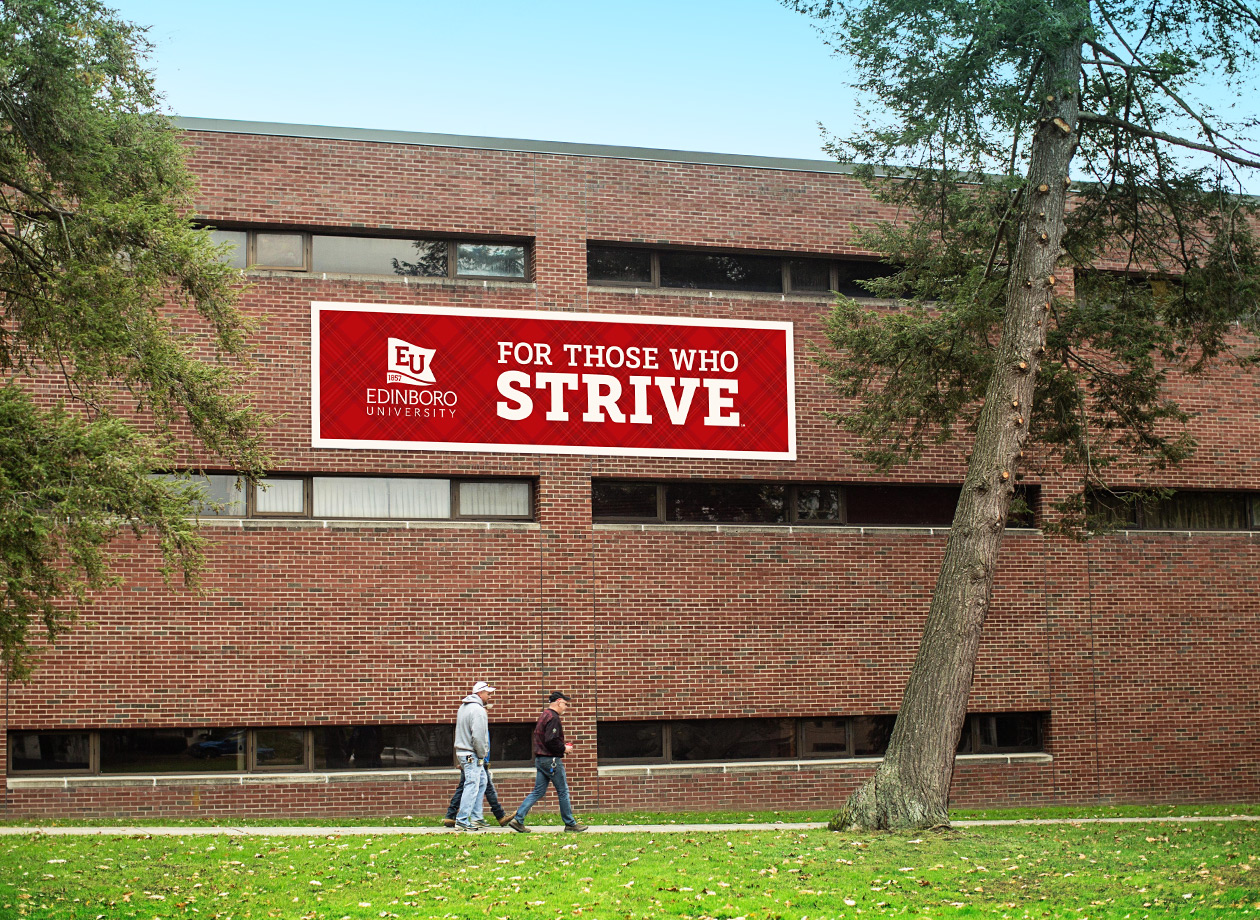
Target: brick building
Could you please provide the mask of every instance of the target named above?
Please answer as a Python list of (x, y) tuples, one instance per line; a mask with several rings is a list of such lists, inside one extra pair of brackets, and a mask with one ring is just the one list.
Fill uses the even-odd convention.
[[(575, 696), (565, 727), (577, 745), (568, 767), (578, 810), (821, 807), (838, 804), (876, 763), (913, 656), (964, 466), (961, 448), (943, 448), (887, 478), (860, 464), (827, 413), (844, 410), (810, 359), (831, 295), (881, 269), (853, 240), (860, 227), (890, 215), (837, 163), (186, 119), (203, 220), (231, 243), (250, 284), (245, 304), (261, 315), (256, 400), (275, 415), (273, 488), (254, 496), (237, 492), (227, 471), (206, 479), (213, 546), (204, 597), (165, 588), (151, 545), (127, 546), (126, 585), (104, 596), (25, 684), (6, 686), (6, 815), (418, 814), (438, 811), (451, 791), (450, 742), (456, 704), (476, 678), (500, 687), (490, 719), (498, 788), (515, 805), (531, 782), (527, 731), (553, 687)], [(1081, 545), (1041, 531), (1041, 511), (1073, 486), (1065, 477), (1031, 474), (1023, 482), (1033, 514), (1007, 532), (953, 786), (956, 805), (1255, 800), (1260, 793), (1260, 745), (1253, 717), (1260, 699), (1260, 379), (1226, 367), (1179, 394), (1194, 412), (1199, 454), (1160, 483), (1183, 490), (1174, 501), (1142, 511), (1123, 531)], [(340, 304), (391, 320), (440, 317), (492, 339), (518, 315), (534, 321), (664, 320), (681, 329), (790, 330), (784, 379), (789, 440), (755, 453), (711, 446), (556, 447), (542, 435), (462, 448), (419, 440), (325, 439), (317, 420), (313, 379), (313, 326)], [(737, 416), (716, 385), (669, 391), (654, 378), (634, 394), (666, 395), (671, 413), (692, 397), (722, 426)], [(538, 411), (570, 398), (575, 411), (616, 416), (608, 393), (568, 394), (568, 379), (535, 390)]]

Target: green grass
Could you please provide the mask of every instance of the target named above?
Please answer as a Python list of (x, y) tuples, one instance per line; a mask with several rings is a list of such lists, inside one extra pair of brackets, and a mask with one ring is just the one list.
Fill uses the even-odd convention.
[(1068, 917), (1260, 916), (1260, 823), (1208, 822), (1185, 825), (1105, 825), (1003, 826), (910, 835), (857, 835), (795, 830), (607, 835), (471, 835), (277, 838), (197, 837), (0, 837), (0, 917), (66, 919), (188, 917), (251, 920), (263, 918), (602, 918), (739, 918), (773, 920), (901, 915), (939, 917)]
[[(434, 827), (440, 824), (440, 813), (406, 816), (330, 817), (220, 817), (170, 818), (156, 814), (116, 818), (0, 818), (0, 826), (123, 826), (198, 827), (219, 825), (239, 827), (260, 826), (401, 827)], [(957, 809), (950, 811), (952, 820), (1065, 818), (1226, 816), (1231, 815), (1260, 815), (1260, 803), (1216, 804), (1137, 806), (1062, 806), (997, 809)], [(594, 825), (795, 823), (808, 822), (827, 822), (835, 813), (835, 809), (801, 811), (616, 812), (601, 813), (579, 812), (582, 821)], [(529, 820), (532, 824), (559, 824), (560, 818), (554, 811), (549, 812), (544, 808), (531, 812)]]

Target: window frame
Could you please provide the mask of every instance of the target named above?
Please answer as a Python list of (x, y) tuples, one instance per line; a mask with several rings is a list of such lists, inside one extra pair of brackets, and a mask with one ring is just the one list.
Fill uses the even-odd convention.
[[(205, 224), (204, 229), (246, 234), (244, 271), (271, 271), (296, 275), (347, 275), (387, 278), (406, 278), (410, 281), (491, 281), (509, 283), (529, 283), (534, 281), (534, 239), (499, 235), (466, 237), (456, 236), (409, 234), (402, 235), (353, 232), (356, 228), (334, 228), (336, 232), (323, 232), (319, 230), (244, 226), (229, 224)], [(348, 272), (330, 272), (314, 267), (314, 241), (316, 237), (379, 239), (403, 242), (430, 242), (444, 245), (446, 253), (446, 272), (441, 275), (402, 276), (395, 273)], [(521, 276), (463, 273), (458, 270), (458, 255), (459, 245), (516, 246), (523, 249), (523, 272)], [(300, 235), (303, 239), (303, 267), (260, 264), (257, 259), (257, 242), (259, 234), (277, 234)]]
[[(937, 525), (857, 524), (849, 523), (849, 501), (846, 488), (874, 485), (890, 488), (956, 487), (951, 484), (933, 483), (848, 483), (766, 480), (764, 484), (782, 486), (785, 491), (785, 520), (780, 522), (690, 521), (677, 521), (668, 519), (668, 489), (671, 485), (696, 483), (740, 485), (744, 486), (762, 484), (761, 480), (639, 480), (624, 478), (592, 477), (592, 524), (654, 524), (674, 526), (706, 525), (763, 527), (888, 527), (903, 529), (943, 529), (951, 527), (953, 521)], [(597, 483), (647, 485), (656, 485), (656, 516), (598, 515), (594, 506), (594, 490)], [(800, 491), (807, 489), (834, 489), (838, 491), (838, 517), (833, 519), (819, 519), (801, 518), (799, 514)], [(1018, 487), (1024, 489), (1024, 498), (1032, 518), (1031, 525), (1007, 523), (1007, 529), (1035, 529), (1039, 528), (1040, 483), (1019, 483)]]
[[(6, 733), (6, 775), (13, 776), (45, 777), (56, 776), (83, 776), (100, 774), (100, 751), (99, 732), (94, 730), (60, 729), (9, 729)], [(71, 769), (17, 769), (14, 763), (17, 746), (13, 743), (13, 736), (26, 734), (65, 735), (88, 735), (88, 764), (87, 768)]]
[[(794, 754), (789, 757), (747, 757), (734, 759), (686, 760), (675, 758), (673, 746), (673, 728), (676, 724), (711, 721), (717, 722), (730, 721), (723, 719), (617, 719), (596, 721), (598, 766), (673, 765), (701, 767), (712, 764), (746, 762), (760, 763), (839, 760), (861, 760), (884, 756), (887, 752), (873, 755), (855, 753), (855, 725), (860, 719), (887, 717), (895, 718), (895, 714), (879, 713), (841, 716), (833, 715), (749, 718), (749, 721), (760, 721), (764, 718), (790, 719), (794, 724)], [(965, 737), (971, 740), (969, 754), (1004, 756), (1013, 754), (1047, 753), (1049, 711), (1035, 710), (992, 713), (968, 713), (959, 741), (960, 748)], [(598, 731), (601, 724), (648, 724), (658, 726), (662, 735), (662, 756), (604, 758), (598, 754)], [(1035, 727), (1036, 739), (1032, 748), (987, 746), (981, 745), (981, 719), (1031, 716)], [(805, 726), (809, 721), (843, 720), (845, 724), (845, 752), (804, 753)]]
[[(312, 234), (306, 231), (280, 229), (282, 230), (246, 230), (247, 238), (247, 247), (246, 270), (253, 270), (288, 272), (297, 274), (310, 273), (312, 261)], [(294, 235), (302, 237), (303, 263), (301, 267), (259, 264), (257, 260), (257, 243), (259, 234)], [(228, 229), (217, 227), (213, 229)]]
[[(101, 767), (101, 729), (68, 730), (64, 729), (11, 729), (6, 732), (7, 750), (6, 775), (20, 777), (95, 776), (125, 778), (140, 775), (185, 776), (205, 775), (206, 771), (190, 765), (189, 769), (142, 772), (104, 772)], [(244, 735), (243, 770), (228, 769), (214, 772), (227, 775), (244, 773), (270, 775), (320, 773), (353, 773), (364, 772), (381, 773), (403, 770), (446, 770), (449, 765), (445, 762), (435, 765), (403, 767), (396, 766), (315, 768), (315, 730), (323, 728), (356, 726), (266, 725), (262, 726), (212, 728), (208, 730), (239, 731)], [(14, 765), (15, 746), (11, 737), (22, 734), (47, 734), (86, 735), (88, 740), (89, 766), (83, 769), (18, 770)], [(284, 764), (269, 767), (258, 759), (258, 732), (302, 732), (303, 759), (301, 765)], [(533, 767), (532, 757), (528, 760), (494, 760), (495, 767), (507, 769)], [(511, 724), (532, 727), (532, 723), (515, 722), (491, 723), (491, 729), (497, 724)], [(414, 723), (434, 726), (439, 723)], [(147, 729), (136, 728), (130, 730), (143, 732)]]
[(247, 504), (245, 517), (253, 519), (283, 519), (310, 518), (313, 505), (313, 488), (312, 477), (280, 473), (262, 478), (264, 483), (269, 479), (274, 479), (278, 481), (287, 481), (300, 480), (303, 484), (303, 512), (297, 513), (288, 511), (272, 512), (265, 512), (257, 510), (257, 493), (259, 485), (255, 484), (247, 487)]
[[(387, 474), (366, 475), (339, 473), (298, 473), (276, 472), (267, 477), (278, 480), (303, 480), (304, 507), (302, 512), (262, 512), (257, 510), (256, 486), (245, 486), (243, 498), (244, 514), (204, 514), (205, 519), (252, 520), (303, 520), (356, 521), (360, 520), (383, 521), (467, 522), (472, 521), (532, 522), (537, 520), (538, 481), (531, 477), (457, 476), (402, 476)], [(314, 513), (314, 478), (349, 479), (405, 479), (446, 481), (449, 489), (450, 514), (446, 517), (374, 517), (321, 515), (317, 517)], [(463, 483), (524, 483), (528, 491), (527, 513), (523, 515), (475, 515), (462, 513), (459, 509), (459, 488)], [(230, 472), (206, 471), (205, 475), (237, 475)]]
[[(1155, 533), (1244, 533), (1260, 530), (1260, 491), (1237, 489), (1173, 489), (1167, 500), (1183, 495), (1195, 496), (1199, 495), (1236, 496), (1244, 505), (1243, 517), (1248, 525), (1244, 530), (1229, 528), (1171, 528), (1148, 523), (1148, 506), (1163, 500), (1155, 496), (1148, 496), (1150, 490), (1134, 487), (1109, 490), (1091, 490), (1086, 497), (1087, 509), (1091, 515), (1101, 515), (1104, 511), (1114, 514), (1122, 505), (1127, 507), (1130, 516), (1120, 521), (1117, 515), (1105, 525), (1108, 530), (1139, 531)], [(1123, 496), (1132, 495), (1137, 497), (1129, 504), (1123, 498), (1117, 499), (1118, 508), (1106, 508), (1102, 503), (1111, 495)]]
[[(736, 249), (673, 247), (656, 247), (640, 244), (587, 239), (587, 286), (592, 287), (655, 289), (667, 291), (706, 290), (720, 290), (724, 293), (745, 293), (769, 296), (789, 294), (829, 299), (841, 286), (840, 266), (863, 264), (884, 265), (879, 258), (843, 257), (804, 253), (789, 253)], [(661, 282), (660, 256), (662, 252), (691, 253), (701, 255), (721, 255), (777, 258), (779, 262), (780, 285), (778, 291), (744, 290), (736, 288), (715, 289), (699, 287), (664, 286)], [(591, 278), (589, 274), (589, 256), (591, 248), (646, 250), (650, 256), (650, 278), (646, 281), (624, 281)], [(827, 263), (830, 286), (825, 290), (799, 290), (792, 286), (790, 264), (794, 261), (817, 261)], [(868, 291), (858, 296), (874, 297)]]

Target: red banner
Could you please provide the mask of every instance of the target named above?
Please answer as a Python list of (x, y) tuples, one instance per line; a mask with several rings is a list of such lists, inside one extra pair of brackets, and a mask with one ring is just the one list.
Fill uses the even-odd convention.
[(505, 310), (481, 310), (313, 302), (312, 307), (312, 442), (314, 447), (598, 454), (636, 456), (795, 459), (793, 328), (787, 323)]

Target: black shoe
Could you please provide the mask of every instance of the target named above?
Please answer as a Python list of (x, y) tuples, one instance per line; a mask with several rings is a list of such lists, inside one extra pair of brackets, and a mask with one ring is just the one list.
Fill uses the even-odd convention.
[(529, 829), (517, 818), (514, 816), (509, 819), (505, 825), (520, 833), (528, 833)]
[(572, 824), (566, 824), (564, 828), (565, 832), (584, 832), (589, 830), (589, 826), (576, 821)]

